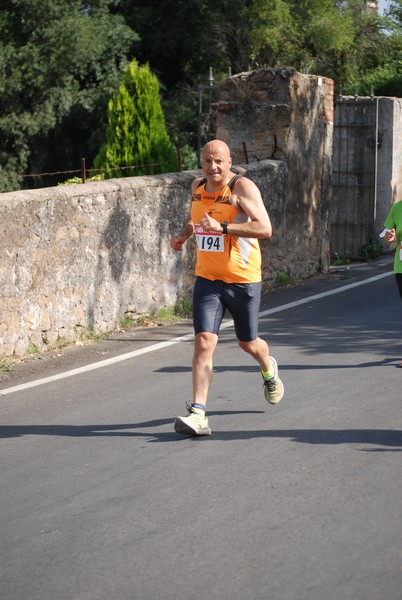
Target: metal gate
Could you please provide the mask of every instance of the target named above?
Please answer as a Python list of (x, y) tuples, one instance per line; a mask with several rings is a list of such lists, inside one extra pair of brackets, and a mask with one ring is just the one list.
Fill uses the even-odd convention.
[(332, 257), (359, 259), (362, 247), (374, 241), (376, 204), (377, 172), (378, 110), (378, 98), (345, 98), (335, 101), (333, 150), (333, 162), (331, 216), (331, 253)]

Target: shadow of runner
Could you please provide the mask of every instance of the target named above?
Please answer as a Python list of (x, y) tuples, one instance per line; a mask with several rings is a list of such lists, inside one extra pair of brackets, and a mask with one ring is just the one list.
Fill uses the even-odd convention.
[[(168, 419), (159, 419), (138, 423), (86, 425), (49, 424), (37, 425), (0, 425), (0, 439), (19, 437), (30, 435), (48, 436), (82, 437), (105, 436), (139, 436), (160, 435), (155, 433), (145, 433), (130, 431), (134, 429), (155, 428), (167, 425), (172, 425), (174, 418)], [(261, 414), (265, 411), (241, 410), (235, 411), (221, 411), (211, 412), (212, 415), (245, 414)], [(177, 434), (173, 435), (177, 440)]]
[[(402, 449), (402, 430), (358, 429), (312, 429), (225, 431), (214, 430), (212, 436), (201, 438), (197, 437), (181, 436), (173, 432), (154, 431), (159, 427), (172, 426), (174, 419), (160, 419), (141, 423), (116, 424), (104, 425), (84, 425), (80, 426), (66, 425), (16, 425), (0, 426), (0, 438), (5, 439), (26, 436), (54, 436), (77, 437), (131, 437), (150, 438), (148, 442), (166, 442), (170, 441), (206, 439), (220, 441), (239, 441), (263, 438), (268, 439), (282, 438), (298, 443), (314, 445), (332, 445), (347, 444), (354, 445), (358, 444), (382, 446), (386, 449)], [(257, 413), (262, 411), (219, 411), (210, 413), (210, 415), (217, 415)], [(146, 431), (137, 431), (145, 428)]]

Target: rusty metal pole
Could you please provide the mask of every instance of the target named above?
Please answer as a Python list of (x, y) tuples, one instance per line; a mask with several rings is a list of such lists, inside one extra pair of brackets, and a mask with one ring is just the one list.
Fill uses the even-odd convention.
[(86, 184), (86, 163), (85, 158), (81, 158), (81, 169), (82, 183)]
[(249, 160), (246, 144), (245, 142), (242, 142), (244, 154), (245, 156), (246, 164), (249, 164)]

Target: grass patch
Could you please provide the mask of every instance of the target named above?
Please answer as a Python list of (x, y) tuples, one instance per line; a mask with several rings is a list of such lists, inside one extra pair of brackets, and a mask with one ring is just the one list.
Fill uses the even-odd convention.
[(135, 325), (136, 321), (131, 315), (127, 314), (127, 316), (126, 314), (121, 322), (121, 327), (124, 329), (128, 329)]
[(0, 359), (0, 372), (11, 372), (14, 366), (15, 365), (11, 362), (4, 359)]
[(276, 283), (279, 285), (281, 285), (285, 286), (290, 284), (289, 283), (291, 282), (291, 277), (289, 274), (284, 272), (281, 272), (277, 274), (276, 279)]
[(156, 326), (161, 326), (174, 323), (181, 319), (189, 316), (192, 312), (192, 306), (189, 300), (185, 299), (181, 299), (174, 307), (162, 307), (161, 309), (153, 311), (149, 313), (142, 314), (135, 317), (129, 314), (125, 315), (121, 323), (121, 327), (124, 329), (128, 329), (137, 326), (149, 327)]
[(335, 260), (331, 263), (335, 266), (339, 266), (348, 265), (352, 263), (351, 259), (341, 258), (336, 252), (335, 254)]
[(28, 354), (33, 355), (41, 354), (40, 353), (40, 348), (35, 344), (31, 342), (30, 342), (28, 346)]
[(87, 342), (91, 343), (92, 342), (100, 342), (104, 340), (106, 335), (94, 332), (94, 330), (88, 327), (83, 327), (81, 331), (78, 339), (76, 343), (77, 345), (86, 343)]
[(363, 245), (360, 251), (360, 257), (362, 261), (367, 262), (375, 259), (382, 254), (382, 250), (381, 243), (378, 241), (373, 242), (370, 240), (367, 244)]
[[(61, 185), (82, 184), (84, 180), (80, 177), (76, 176), (68, 179), (63, 182), (58, 183), (59, 187)], [(103, 181), (105, 178), (104, 174), (99, 174), (92, 177), (86, 179), (86, 182), (88, 182)]]

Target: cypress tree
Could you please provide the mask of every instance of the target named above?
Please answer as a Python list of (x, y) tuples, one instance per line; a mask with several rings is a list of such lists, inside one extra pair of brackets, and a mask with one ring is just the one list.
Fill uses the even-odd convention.
[[(149, 65), (140, 66), (134, 58), (125, 72), (120, 86), (108, 104), (106, 138), (106, 142), (93, 162), (96, 169), (106, 169), (105, 174), (106, 178), (152, 174), (177, 171), (177, 162), (175, 149), (167, 133), (159, 92), (159, 84), (157, 78), (150, 70)], [(130, 169), (121, 169), (129, 166), (135, 167)]]

